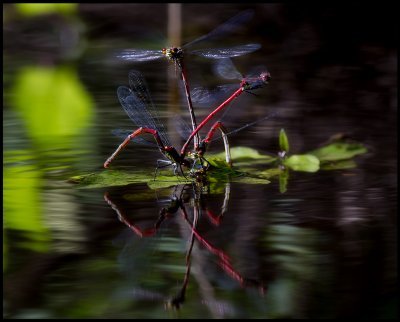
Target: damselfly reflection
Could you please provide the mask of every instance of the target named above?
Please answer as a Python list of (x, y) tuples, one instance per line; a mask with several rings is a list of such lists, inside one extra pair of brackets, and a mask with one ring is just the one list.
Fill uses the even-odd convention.
[[(222, 247), (217, 247), (211, 239), (206, 236), (208, 232), (204, 231), (205, 220), (218, 230), (223, 226), (223, 219), (227, 213), (230, 195), (230, 183), (224, 185), (222, 205), (217, 213), (212, 212), (207, 205), (210, 191), (203, 186), (192, 184), (175, 186), (169, 199), (169, 203), (160, 209), (152, 224), (147, 226), (135, 220), (133, 214), (126, 213), (121, 206), (120, 196), (113, 196), (108, 191), (104, 195), (105, 200), (117, 214), (120, 221), (126, 225), (134, 234), (142, 239), (135, 242), (144, 242), (150, 239), (158, 240), (158, 245), (153, 244), (154, 248), (165, 249), (172, 238), (160, 238), (167, 233), (164, 229), (168, 222), (174, 221), (179, 228), (172, 231), (169, 225), (169, 232), (176, 236), (178, 231), (179, 238), (184, 246), (184, 257), (181, 262), (186, 266), (179, 287), (175, 293), (169, 296), (160, 294), (158, 291), (150, 290), (140, 287), (135, 289), (130, 295), (140, 296), (143, 301), (143, 296), (150, 300), (163, 301), (166, 308), (179, 309), (185, 301), (187, 288), (191, 279), (196, 279), (202, 302), (211, 310), (215, 310), (218, 300), (211, 296), (209, 291), (204, 292), (204, 283), (209, 287), (213, 284), (210, 280), (215, 273), (209, 275), (210, 270), (217, 264), (216, 269), (225, 273), (224, 274), (244, 288), (250, 287), (258, 289), (262, 295), (265, 291), (262, 282), (242, 275), (234, 266), (230, 256)], [(170, 258), (163, 257), (161, 265), (165, 264)], [(225, 244), (226, 248), (229, 248), (229, 244)], [(154, 268), (146, 267), (150, 271)], [(119, 199), (118, 205), (115, 200)], [(176, 257), (175, 251), (172, 256)], [(166, 244), (162, 244), (164, 239)]]

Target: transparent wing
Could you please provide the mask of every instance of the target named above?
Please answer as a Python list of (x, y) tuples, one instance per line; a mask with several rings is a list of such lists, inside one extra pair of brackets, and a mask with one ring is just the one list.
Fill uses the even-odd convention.
[(254, 16), (254, 12), (251, 8), (247, 10), (243, 11), (228, 20), (224, 23), (220, 25), (209, 33), (198, 38), (190, 42), (183, 46), (183, 48), (191, 46), (207, 40), (214, 40), (221, 37), (233, 32), (247, 22)]
[(133, 122), (139, 127), (144, 127), (151, 128), (157, 131), (165, 145), (171, 145), (163, 125), (159, 120), (158, 114), (152, 100), (144, 79), (140, 72), (133, 70), (129, 72), (129, 81), (131, 88), (124, 86), (120, 86), (117, 91), (118, 98), (124, 110)]
[(217, 60), (217, 61), (214, 66), (214, 71), (215, 73), (223, 78), (228, 79), (236, 79), (241, 80), (243, 79), (243, 75), (237, 70), (232, 61), (229, 57), (225, 59)]
[(181, 115), (175, 114), (174, 116), (174, 120), (173, 120), (176, 127), (176, 129), (181, 138), (186, 141), (192, 132), (192, 129), (190, 125), (183, 119)]
[(262, 47), (261, 46), (260, 44), (254, 44), (256, 43), (252, 44), (249, 44), (223, 48), (213, 48), (209, 49), (195, 50), (191, 51), (191, 53), (197, 55), (208, 58), (215, 59), (234, 57), (240, 56), (245, 54), (250, 53)]
[(116, 53), (116, 57), (123, 60), (136, 61), (149, 61), (158, 59), (164, 57), (164, 56), (161, 50), (153, 50), (133, 49), (126, 49), (117, 54)]
[(230, 94), (232, 94), (241, 86), (238, 84), (227, 84), (221, 85), (216, 87), (212, 89), (209, 89), (201, 87), (194, 88), (191, 92), (191, 97), (193, 102), (198, 104), (205, 105), (212, 107), (214, 107), (209, 105), (221, 104), (224, 100), (228, 98)]
[(268, 70), (265, 65), (259, 65), (252, 67), (248, 73), (246, 74), (246, 78), (253, 78), (258, 77), (262, 74), (264, 73), (268, 73)]
[[(250, 123), (248, 123), (240, 127), (230, 131), (227, 133), (226, 134), (227, 136), (231, 136), (247, 128), (255, 125), (262, 122), (262, 121), (267, 120), (274, 117), (278, 115), (278, 114), (279, 113), (275, 112), (271, 114), (263, 117), (263, 118), (257, 120)], [(222, 139), (222, 136), (218, 136), (211, 140), (211, 142), (221, 139)]]

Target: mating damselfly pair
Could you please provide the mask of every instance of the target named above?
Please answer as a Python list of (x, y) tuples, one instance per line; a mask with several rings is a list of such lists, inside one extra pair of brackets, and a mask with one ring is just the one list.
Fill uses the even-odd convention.
[[(139, 71), (133, 70), (129, 71), (129, 87), (120, 86), (117, 91), (118, 98), (124, 110), (130, 118), (139, 128), (130, 132), (116, 131), (116, 133), (125, 138), (116, 150), (104, 163), (104, 167), (108, 168), (110, 164), (123, 148), (131, 141), (141, 142), (140, 135), (149, 134), (153, 136), (161, 153), (168, 159), (167, 164), (174, 166), (174, 173), (184, 175), (187, 170), (191, 177), (197, 177), (199, 173), (205, 173), (208, 165), (204, 155), (217, 130), (221, 131), (224, 144), (227, 164), (232, 164), (228, 139), (229, 134), (221, 122), (217, 121), (212, 125), (205, 138), (201, 140), (198, 132), (204, 127), (221, 111), (244, 92), (250, 92), (267, 84), (272, 76), (265, 69), (244, 77), (235, 68), (230, 58), (250, 53), (260, 48), (260, 44), (248, 44), (224, 48), (216, 48), (188, 51), (191, 46), (207, 40), (215, 39), (233, 31), (240, 25), (248, 21), (254, 13), (250, 10), (246, 10), (230, 19), (209, 33), (181, 47), (172, 47), (159, 50), (127, 49), (116, 56), (122, 59), (132, 61), (149, 61), (164, 57), (173, 62), (179, 68), (185, 91), (190, 116), (192, 124), (192, 130), (186, 141), (179, 152), (171, 144), (164, 127), (160, 120), (143, 76)], [(219, 86), (217, 90), (231, 95), (215, 108), (197, 126), (193, 103), (211, 104), (217, 94), (198, 87), (191, 92), (184, 65), (184, 56), (189, 53), (217, 60), (217, 70), (222, 77), (240, 80), (240, 84)], [(234, 132), (254, 124), (262, 120), (259, 120), (234, 131)], [(189, 150), (189, 145), (193, 139), (194, 145), (193, 150)]]

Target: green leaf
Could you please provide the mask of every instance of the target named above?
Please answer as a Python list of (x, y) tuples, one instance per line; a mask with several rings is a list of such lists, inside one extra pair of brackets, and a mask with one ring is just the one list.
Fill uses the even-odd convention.
[[(244, 167), (253, 167), (258, 164), (266, 165), (275, 162), (277, 159), (277, 157), (273, 157), (265, 154), (261, 154), (256, 150), (248, 147), (244, 147), (238, 146), (240, 147), (235, 147), (230, 150), (233, 167), (233, 169), (241, 169)], [(225, 151), (217, 154), (208, 154), (206, 157), (208, 161), (217, 160), (215, 159), (221, 160), (225, 160)], [(232, 171), (232, 167), (230, 167), (230, 171)]]
[(315, 172), (319, 170), (320, 166), (320, 162), (318, 158), (313, 155), (309, 154), (304, 154), (306, 155), (293, 155), (289, 157), (284, 161), (284, 165), (296, 171), (313, 172)]
[(285, 152), (288, 153), (289, 151), (289, 142), (286, 134), (283, 128), (280, 131), (279, 138), (279, 142), (280, 150)]
[[(70, 177), (68, 182), (76, 184), (78, 188), (98, 188), (114, 186), (122, 186), (134, 183), (145, 183), (152, 189), (157, 189), (170, 187), (178, 184), (191, 183), (194, 179), (174, 175), (171, 171), (164, 171), (154, 179), (154, 172), (145, 172), (141, 171), (133, 172), (114, 170), (105, 170), (98, 173), (92, 173)], [(207, 172), (207, 181), (211, 184), (219, 184), (227, 182), (239, 182), (253, 184), (257, 183), (266, 184), (270, 182), (267, 178), (270, 177), (265, 175), (261, 176), (245, 173), (229, 166), (224, 160), (214, 159), (208, 159), (212, 167)]]
[(69, 182), (79, 184), (78, 188), (98, 188), (114, 186), (122, 186), (134, 183), (147, 183), (158, 188), (172, 186), (181, 183), (189, 182), (182, 177), (178, 177), (172, 174), (171, 176), (162, 176), (164, 175), (157, 176), (156, 180), (153, 180), (154, 176), (154, 173), (139, 172), (132, 172), (113, 170), (105, 170), (99, 173), (92, 173), (84, 175), (70, 177)]
[[(243, 146), (239, 146), (231, 149), (231, 156), (233, 160), (233, 161), (238, 160), (244, 159), (249, 160), (266, 160), (271, 159), (271, 157), (267, 155), (260, 154), (257, 150)], [(225, 151), (222, 152), (217, 154), (210, 154), (210, 158), (216, 158), (225, 159)]]
[(207, 159), (212, 167), (216, 169), (221, 170), (228, 172), (232, 172), (233, 171), (232, 168), (226, 161), (219, 158), (212, 157)]
[(321, 162), (330, 161), (335, 161), (344, 160), (352, 158), (357, 155), (363, 154), (367, 152), (367, 148), (360, 143), (335, 142), (326, 146), (324, 146), (318, 149), (308, 152), (308, 154), (311, 154), (317, 157)]

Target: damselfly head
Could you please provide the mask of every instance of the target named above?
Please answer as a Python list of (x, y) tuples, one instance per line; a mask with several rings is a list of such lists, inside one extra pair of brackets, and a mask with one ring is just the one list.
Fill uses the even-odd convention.
[(271, 77), (270, 73), (268, 72), (263, 72), (257, 77), (252, 78), (248, 78), (244, 79), (247, 81), (242, 81), (242, 85), (241, 85), (244, 91), (248, 91), (263, 87), (265, 85), (270, 81)]
[(269, 72), (262, 72), (260, 75), (261, 80), (265, 83), (267, 84), (271, 79), (271, 76)]
[(163, 48), (162, 51), (163, 55), (167, 57), (168, 59), (173, 61), (179, 64), (183, 58), (183, 50), (179, 47), (171, 47), (169, 48)]

